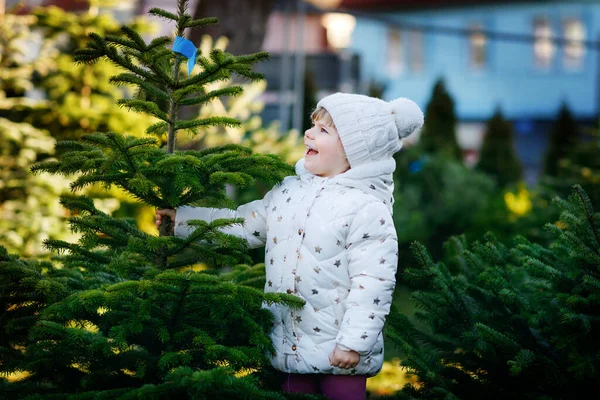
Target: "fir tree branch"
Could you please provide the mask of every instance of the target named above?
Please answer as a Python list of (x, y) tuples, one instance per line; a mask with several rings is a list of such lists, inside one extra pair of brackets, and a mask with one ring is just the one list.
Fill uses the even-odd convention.
[(168, 121), (168, 115), (159, 109), (156, 103), (151, 101), (145, 101), (137, 99), (118, 99), (116, 105), (129, 108), (139, 112), (144, 112), (148, 114), (152, 115), (164, 121)]
[(126, 25), (121, 26), (121, 30), (131, 41), (135, 43), (136, 47), (135, 48), (139, 50), (141, 52), (147, 51), (146, 43), (145, 42), (139, 33), (134, 30)]
[(240, 125), (240, 121), (234, 118), (226, 117), (208, 117), (203, 119), (195, 120), (183, 120), (179, 121), (174, 124), (174, 130), (177, 131), (183, 129), (193, 131), (191, 132), (196, 133), (197, 128), (208, 126), (213, 126), (218, 125), (232, 127), (236, 127)]
[(74, 180), (70, 185), (70, 186), (73, 191), (80, 190), (88, 186), (92, 185), (96, 183), (103, 183), (107, 187), (113, 184), (124, 187), (125, 183), (135, 175), (132, 173), (117, 173), (111, 174), (104, 172), (103, 173), (83, 175)]
[(147, 12), (151, 15), (153, 15), (162, 18), (169, 19), (174, 21), (178, 21), (179, 17), (176, 15), (163, 9), (153, 7)]
[(197, 74), (184, 79), (180, 82), (180, 86), (195, 85), (204, 85), (212, 82), (219, 81), (227, 80), (229, 76), (226, 72), (226, 68), (234, 62), (226, 63), (220, 65), (210, 64), (206, 63), (204, 71)]
[(159, 87), (143, 79), (137, 75), (129, 73), (124, 73), (119, 75), (111, 77), (109, 80), (109, 82), (118, 86), (125, 85), (136, 85), (142, 89), (146, 92), (164, 101), (168, 101), (168, 94)]
[[(130, 168), (130, 174), (136, 174), (139, 172), (136, 165), (129, 152), (127, 146), (124, 142), (123, 137), (112, 132), (108, 132), (105, 136), (114, 146), (118, 151), (125, 159)], [(94, 136), (89, 136), (85, 136), (85, 140), (92, 141), (98, 137)]]
[(92, 64), (104, 56), (106, 59), (119, 67), (122, 67), (140, 75), (150, 80), (154, 78), (143, 69), (138, 67), (134, 64), (126, 57), (121, 56), (117, 51), (116, 47), (107, 46), (106, 41), (97, 34), (92, 32), (87, 35), (91, 39), (87, 44), (85, 49), (77, 49), (74, 54), (74, 60), (78, 63)]
[(132, 40), (121, 36), (111, 35), (107, 35), (104, 40), (117, 48), (121, 48), (121, 47), (139, 51), (142, 52), (145, 50), (145, 45), (142, 45), (142, 48), (139, 47), (139, 44)]
[(93, 199), (87, 196), (83, 195), (63, 195), (60, 199), (60, 204), (67, 209), (73, 212), (75, 211), (80, 212), (84, 211), (90, 215), (107, 216), (105, 213), (97, 209), (94, 204)]
[(150, 126), (146, 129), (146, 133), (151, 134), (158, 135), (156, 136), (161, 136), (168, 132), (169, 123), (165, 122), (159, 122)]
[(580, 202), (584, 209), (585, 215), (587, 219), (589, 228), (592, 232), (596, 241), (596, 248), (592, 250), (594, 250), (597, 255), (600, 248), (600, 236), (597, 228), (595, 224), (594, 217), (593, 207), (587, 195), (580, 185), (574, 185), (574, 190), (578, 197)]
[(151, 40), (151, 42), (146, 46), (147, 51), (153, 51), (157, 50), (161, 55), (164, 50), (165, 55), (166, 54), (171, 54), (171, 50), (164, 48), (166, 46), (173, 41), (172, 40), (171, 38), (167, 36), (160, 36), (162, 37), (157, 37)]
[(185, 26), (186, 28), (201, 27), (218, 24), (218, 18), (214, 17), (207, 17), (205, 18), (197, 19), (187, 22)]
[(180, 105), (192, 105), (203, 104), (208, 102), (218, 97), (225, 96), (230, 96), (234, 97), (240, 95), (244, 90), (239, 86), (234, 86), (226, 88), (212, 91), (203, 95), (184, 99), (180, 101)]
[(71, 253), (78, 254), (82, 255), (87, 258), (104, 264), (109, 264), (110, 259), (97, 253), (90, 251), (79, 245), (70, 243), (60, 240), (51, 240), (49, 239), (44, 241), (44, 245), (47, 249), (55, 251), (59, 253), (61, 252), (70, 251)]

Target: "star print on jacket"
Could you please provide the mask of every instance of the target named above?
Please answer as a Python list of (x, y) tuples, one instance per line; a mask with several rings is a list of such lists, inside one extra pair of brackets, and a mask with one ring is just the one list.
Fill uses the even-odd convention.
[[(393, 224), (381, 224), (381, 220), (387, 220), (389, 216), (385, 205), (378, 202), (373, 202), (359, 211), (350, 225), (347, 239), (348, 247), (347, 251), (348, 269), (352, 282), (350, 292), (344, 302), (347, 307), (336, 342), (365, 356), (370, 353), (382, 332), (385, 319), (391, 305), (392, 296), (395, 285), (395, 268), (390, 268), (390, 264), (397, 264), (397, 241)], [(372, 260), (379, 260), (375, 265)], [(367, 331), (362, 327), (368, 327)]]

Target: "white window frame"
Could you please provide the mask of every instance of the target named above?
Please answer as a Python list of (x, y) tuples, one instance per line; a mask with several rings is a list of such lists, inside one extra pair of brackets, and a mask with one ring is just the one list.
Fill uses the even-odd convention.
[(388, 28), (386, 35), (387, 35), (386, 58), (386, 72), (389, 77), (398, 77), (404, 72), (406, 67), (404, 37), (404, 32), (397, 28)]
[(561, 24), (562, 31), (565, 42), (563, 45), (562, 57), (563, 67), (567, 69), (580, 69), (583, 67), (587, 51), (585, 43), (584, 43), (587, 38), (586, 26), (583, 20), (577, 17), (567, 17), (562, 19)]
[(546, 16), (540, 16), (535, 18), (534, 18), (532, 26), (534, 39), (533, 48), (533, 56), (536, 67), (543, 69), (550, 69), (552, 66), (557, 55), (557, 47), (554, 41), (555, 37), (555, 33), (553, 29), (552, 22), (550, 18)]
[(468, 44), (469, 50), (469, 68), (476, 70), (482, 70), (488, 68), (489, 64), (489, 39), (486, 35), (484, 25), (481, 23), (473, 23), (469, 28)]
[(408, 31), (409, 51), (408, 60), (411, 72), (423, 72), (425, 68), (425, 40), (424, 33), (422, 29), (411, 29)]

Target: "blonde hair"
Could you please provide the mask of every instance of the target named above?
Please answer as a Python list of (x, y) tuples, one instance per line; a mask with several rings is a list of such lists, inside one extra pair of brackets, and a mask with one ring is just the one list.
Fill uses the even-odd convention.
[[(333, 128), (337, 131), (334, 121), (330, 114), (326, 109), (322, 107), (317, 107), (319, 108), (315, 109), (311, 115), (311, 119), (314, 121), (320, 121), (325, 125), (329, 126)], [(338, 138), (337, 153), (345, 157), (346, 155), (341, 138)]]
[(333, 120), (333, 119), (329, 113), (326, 109), (322, 107), (317, 107), (319, 108), (315, 109), (311, 115), (311, 119), (314, 121), (320, 121), (324, 124), (328, 126), (330, 126), (337, 130), (337, 129)]

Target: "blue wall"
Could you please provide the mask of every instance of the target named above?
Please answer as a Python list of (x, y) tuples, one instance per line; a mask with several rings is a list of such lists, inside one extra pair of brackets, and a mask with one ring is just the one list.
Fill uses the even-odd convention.
[[(498, 40), (488, 37), (488, 52), (486, 68), (475, 70), (469, 65), (469, 39), (459, 35), (425, 32), (423, 37), (424, 67), (422, 71), (411, 71), (408, 61), (399, 76), (390, 77), (386, 71), (387, 27), (384, 22), (359, 16), (353, 36), (352, 50), (361, 56), (363, 80), (373, 80), (386, 85), (385, 98), (390, 99), (402, 96), (411, 98), (424, 108), (429, 99), (433, 85), (438, 77), (444, 77), (448, 90), (454, 99), (459, 120), (487, 120), (498, 105), (508, 119), (553, 119), (557, 113), (562, 101), (566, 101), (576, 117), (588, 119), (594, 117), (597, 111), (600, 86), (598, 82), (598, 52), (587, 47), (582, 67), (577, 70), (567, 69), (563, 64), (563, 51), (561, 46), (557, 46), (553, 64), (545, 71), (534, 64), (533, 43)], [(484, 29), (495, 32), (505, 32), (532, 35), (534, 18), (545, 17), (549, 19), (555, 35), (562, 36), (562, 19), (575, 16), (585, 24), (586, 40), (598, 40), (600, 33), (600, 3), (595, 1), (564, 1), (544, 4), (499, 5), (394, 13), (387, 13), (381, 17), (404, 23), (465, 29), (476, 23), (483, 25)], [(410, 52), (408, 35), (402, 34), (406, 62)]]

